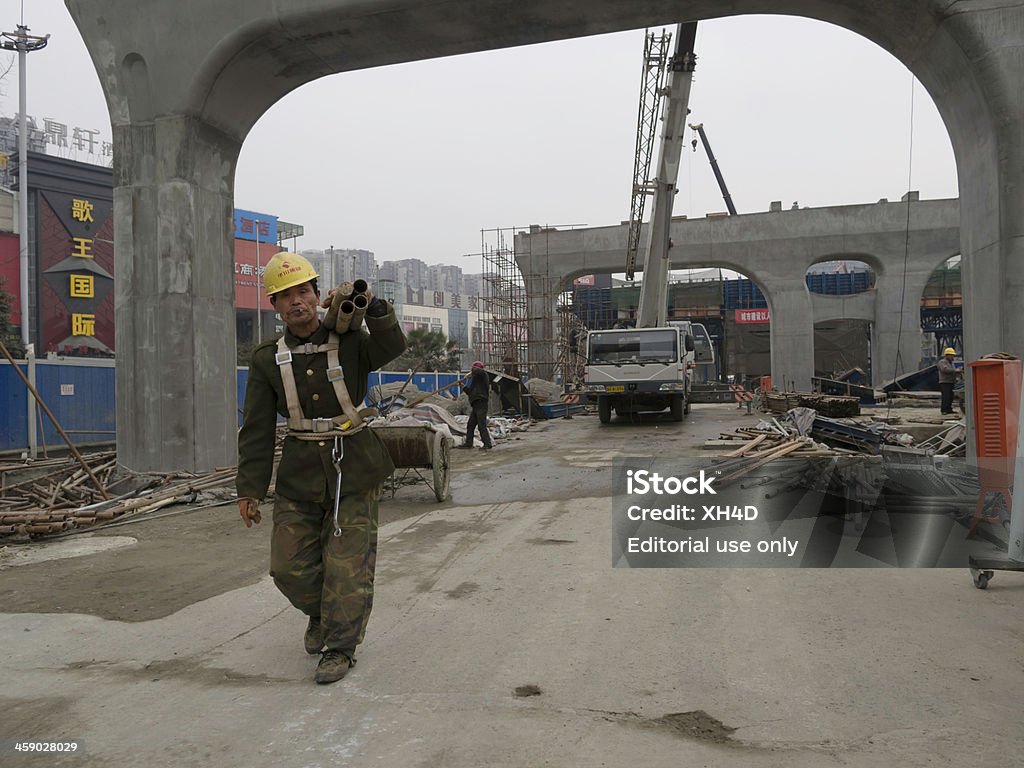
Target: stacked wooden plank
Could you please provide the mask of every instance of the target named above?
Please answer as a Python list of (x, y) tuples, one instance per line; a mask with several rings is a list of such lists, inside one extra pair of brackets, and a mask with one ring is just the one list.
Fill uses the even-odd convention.
[(788, 458), (818, 458), (859, 455), (855, 452), (831, 448), (815, 441), (809, 437), (798, 435), (795, 429), (773, 418), (770, 422), (763, 422), (756, 427), (739, 427), (732, 433), (720, 433), (720, 439), (706, 441), (705, 449), (724, 451), (720, 455), (723, 461), (715, 465), (716, 471), (721, 473), (715, 484), (724, 486), (736, 481), (758, 468), (775, 459)]
[(794, 408), (800, 405), (800, 393), (792, 392), (776, 392), (772, 391), (763, 393), (763, 398), (765, 406), (768, 410), (778, 413), (785, 413)]
[(854, 397), (807, 392), (766, 392), (763, 396), (763, 402), (766, 409), (776, 413), (785, 413), (796, 407), (806, 407), (815, 409), (820, 415), (835, 418), (848, 417), (860, 415), (860, 398)]

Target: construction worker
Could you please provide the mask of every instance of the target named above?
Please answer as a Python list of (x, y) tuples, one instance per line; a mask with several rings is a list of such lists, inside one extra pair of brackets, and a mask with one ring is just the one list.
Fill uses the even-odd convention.
[[(354, 663), (356, 646), (362, 641), (372, 606), (380, 485), (395, 469), (386, 447), (373, 429), (365, 429), (367, 412), (356, 409), (366, 395), (368, 374), (398, 356), (407, 346), (391, 305), (372, 296), (364, 312), (368, 334), (358, 322), (339, 334), (326, 328), (319, 318), (318, 274), (304, 257), (284, 252), (276, 254), (265, 267), (264, 290), (287, 327), (283, 337), (260, 344), (252, 354), (245, 398), (243, 421), (238, 440), (239, 463), (236, 481), (240, 514), (247, 527), (262, 520), (258, 504), (266, 493), (272, 476), (278, 415), (287, 417), (288, 428), (277, 473), (271, 547), (271, 574), (280, 592), (309, 618), (304, 638), (306, 653), (322, 654), (314, 678), (319, 685), (340, 680)], [(334, 290), (323, 303), (329, 305)]]
[(492, 441), (487, 428), (487, 416), (491, 383), (483, 363), (479, 360), (473, 362), (469, 376), (470, 382), (465, 391), (469, 399), (472, 411), (467, 424), (465, 442), (459, 448), (468, 449), (473, 447), (474, 433), (478, 428), (483, 445), (481, 449), (488, 450), (492, 449)]
[(953, 414), (953, 390), (958, 377), (962, 376), (962, 371), (953, 365), (956, 353), (952, 347), (944, 349), (943, 356), (937, 363), (939, 388), (941, 393), (940, 412), (945, 415)]

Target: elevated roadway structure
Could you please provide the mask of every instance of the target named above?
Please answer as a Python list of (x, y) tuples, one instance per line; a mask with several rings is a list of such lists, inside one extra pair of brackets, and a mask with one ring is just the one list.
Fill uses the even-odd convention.
[[(865, 320), (872, 323), (871, 354), (876, 384), (915, 369), (921, 357), (920, 300), (932, 271), (960, 252), (959, 201), (955, 199), (919, 201), (913, 192), (900, 202), (770, 211), (766, 213), (673, 220), (670, 233), (675, 246), (669, 251), (671, 268), (720, 267), (738, 271), (756, 282), (766, 297), (771, 313), (771, 373), (778, 386), (809, 390), (814, 372), (814, 324), (831, 320)], [(606, 227), (566, 230), (534, 227), (516, 236), (515, 251), (527, 294), (528, 333), (534, 350), (556, 336), (552, 326), (558, 294), (581, 275), (622, 272), (628, 224)], [(877, 275), (874, 290), (842, 297), (810, 293), (805, 281), (807, 269), (818, 262), (846, 259), (866, 262)], [(538, 360), (555, 360), (554, 350), (537, 349)], [(551, 372), (537, 370), (542, 377)]]
[[(1018, 309), (1024, 302), (1024, 100), (1024, 0), (964, 3), (941, 0), (735, 0), (727, 4), (714, 0), (517, 0), (211, 0), (202, 4), (152, 0), (141, 14), (136, 0), (65, 0), (95, 64), (111, 116), (114, 146), (118, 429), (118, 459), (132, 470), (205, 470), (234, 463), (236, 455), (235, 347), (231, 242), (234, 174), (240, 150), (249, 130), (272, 105), (292, 90), (325, 75), (411, 61), (731, 15), (775, 13), (808, 17), (845, 27), (875, 42), (905, 64), (928, 90), (949, 132), (956, 160), (961, 207), (960, 250), (964, 257), (965, 353), (972, 358), (998, 349), (1024, 357), (1024, 329)], [(780, 349), (805, 349), (799, 329), (784, 328)], [(775, 302), (801, 299), (777, 293)]]

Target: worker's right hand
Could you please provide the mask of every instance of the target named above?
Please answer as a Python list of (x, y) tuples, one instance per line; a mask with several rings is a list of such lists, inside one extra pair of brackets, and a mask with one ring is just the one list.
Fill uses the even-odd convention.
[(259, 509), (259, 501), (254, 498), (243, 497), (238, 499), (239, 509), (239, 513), (248, 529), (254, 523), (259, 524), (261, 521), (261, 515)]

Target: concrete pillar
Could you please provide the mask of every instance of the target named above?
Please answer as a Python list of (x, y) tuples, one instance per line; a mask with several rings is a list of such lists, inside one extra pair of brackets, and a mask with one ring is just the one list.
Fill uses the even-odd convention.
[(193, 118), (177, 116), (114, 127), (115, 165), (114, 211), (116, 223), (115, 238), (117, 445), (119, 463), (134, 471), (171, 470), (204, 471), (236, 463), (237, 427), (234, 286), (232, 264), (232, 182), (240, 145)]
[(930, 273), (908, 272), (905, 289), (902, 275), (891, 269), (882, 275), (877, 275), (875, 312), (871, 342), (872, 384), (877, 387), (889, 382), (898, 376), (918, 370), (921, 356), (922, 338), (920, 315), (920, 300)]
[(768, 301), (771, 314), (770, 341), (771, 349), (771, 371), (773, 386), (780, 390), (810, 391), (814, 368), (814, 323), (811, 298), (804, 281), (804, 276), (800, 275), (796, 280), (767, 282), (761, 286)]
[(561, 279), (544, 274), (531, 273), (523, 276), (526, 294), (528, 354), (527, 367), (531, 378), (539, 378), (553, 380), (559, 351), (556, 335), (558, 331), (555, 321)]

